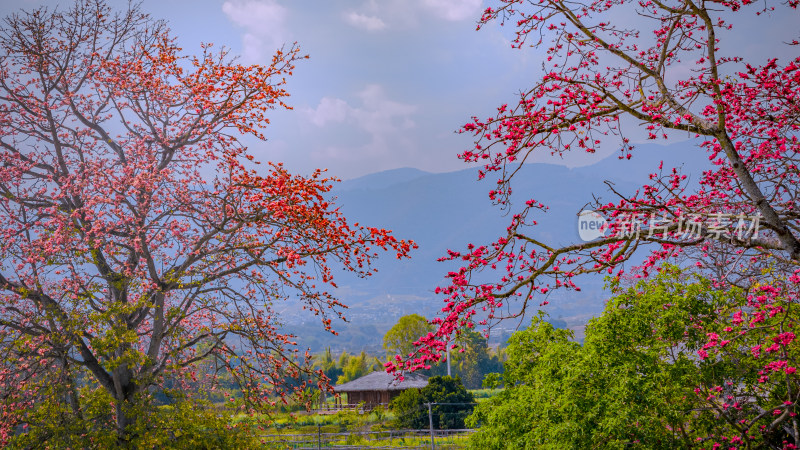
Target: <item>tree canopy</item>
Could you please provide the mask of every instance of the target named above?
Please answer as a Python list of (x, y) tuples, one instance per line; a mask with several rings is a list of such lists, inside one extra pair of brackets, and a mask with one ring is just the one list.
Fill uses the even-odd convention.
[[(530, 377), (519, 371), (520, 384), (509, 389), (517, 395), (496, 411), (482, 410), (481, 418), (497, 425), (484, 442), (497, 446), (526, 432), (534, 442), (562, 442), (566, 435), (581, 436), (601, 446), (669, 446), (794, 448), (800, 439), (797, 412), (795, 309), (800, 279), (800, 236), (797, 213), (800, 136), (800, 58), (777, 47), (800, 44), (796, 38), (774, 43), (769, 51), (744, 59), (732, 36), (738, 25), (764, 14), (797, 14), (798, 2), (699, 2), (692, 0), (626, 2), (498, 0), (484, 11), (478, 28), (497, 21), (513, 28), (513, 46), (523, 52), (533, 48), (546, 51), (542, 74), (533, 85), (521, 90), (518, 101), (501, 105), (489, 118), (474, 117), (459, 131), (473, 136), (476, 144), (459, 156), (466, 162), (483, 164), (478, 178), (493, 180), (488, 197), (511, 212), (511, 223), (495, 242), (450, 252), (443, 259), (462, 262), (462, 267), (449, 273), (450, 283), (437, 289), (446, 302), (435, 333), (423, 339), (421, 351), (389, 370), (418, 368), (440, 359), (452, 333), (470, 328), (484, 310), (483, 326), (531, 312), (547, 304), (552, 290), (578, 290), (584, 274), (609, 274), (612, 285), (636, 278), (651, 279), (673, 261), (703, 278), (702, 289), (672, 285), (677, 307), (641, 285), (616, 301), (621, 310), (609, 310), (589, 327), (583, 348), (569, 341), (570, 334), (539, 323), (526, 333), (511, 360), (532, 365)], [(693, 138), (686, 143), (708, 157), (710, 168), (686, 167), (666, 150), (644, 186), (634, 192), (621, 192), (609, 181), (610, 202), (595, 195), (584, 212), (606, 224), (595, 236), (559, 245), (536, 237), (537, 218), (548, 209), (548, 200), (532, 194), (524, 204), (511, 204), (511, 194), (519, 166), (539, 154), (557, 155), (572, 151), (593, 153), (604, 145), (616, 145), (623, 160), (637, 156), (628, 126), (638, 126), (650, 140), (668, 140), (678, 132)], [(527, 416), (517, 413), (523, 403), (534, 404)], [(639, 346), (615, 342), (618, 333)], [(504, 429), (498, 420), (516, 416)], [(617, 404), (607, 392), (612, 392), (623, 401)], [(543, 424), (535, 430), (525, 423)]]
[[(39, 9), (8, 16), (0, 32), (0, 305), (0, 442), (6, 441), (13, 426), (34, 417), (27, 412), (49, 401), (65, 407), (60, 413), (115, 431), (123, 442), (135, 437), (132, 430), (151, 389), (176, 376), (185, 383), (201, 382), (192, 366), (210, 358), (241, 387), (246, 407), (267, 408), (296, 394), (302, 400), (305, 384), (318, 379), (292, 337), (279, 332), (280, 319), (272, 305), (290, 297), (300, 300), (328, 331), (345, 306), (328, 291), (334, 285), (332, 263), (365, 277), (373, 271), (369, 263), (384, 249), (404, 258), (414, 243), (395, 239), (387, 230), (350, 224), (326, 197), (334, 180), (317, 171), (306, 177), (289, 174), (279, 163), (259, 166), (238, 137), (248, 135), (264, 139), (270, 110), (287, 107), (285, 81), (302, 55), (295, 45), (278, 50), (268, 65), (240, 65), (224, 51), (206, 44), (199, 56), (184, 56), (165, 23), (148, 17), (135, 3), (118, 12), (101, 1), (80, 0), (69, 8)], [(85, 408), (90, 392), (108, 399), (106, 410)], [(286, 380), (304, 375), (307, 382), (289, 385)]]
[[(530, 328), (512, 335), (503, 381), (506, 387), (499, 395), (479, 405), (467, 424), (483, 426), (471, 441), (476, 448), (554, 448), (600, 446), (606, 448), (706, 448), (720, 445), (741, 448), (780, 448), (797, 442), (796, 397), (798, 381), (793, 371), (764, 372), (761, 342), (771, 333), (770, 328), (797, 323), (796, 310), (767, 319), (764, 327), (719, 344), (725, 349), (709, 359), (697, 355), (709, 349), (709, 333), (720, 333), (737, 322), (736, 310), (747, 303), (747, 293), (738, 288), (718, 289), (708, 281), (669, 265), (651, 280), (643, 280), (626, 289), (614, 284), (615, 294), (601, 316), (588, 322), (583, 347), (573, 341), (570, 330), (558, 330), (536, 317)], [(789, 360), (795, 360), (797, 350), (783, 341), (775, 341), (771, 352), (779, 352)]]
[(387, 331), (383, 338), (383, 347), (390, 356), (398, 355), (405, 356), (414, 352), (417, 347), (413, 344), (418, 341), (421, 336), (425, 336), (434, 330), (434, 327), (430, 324), (426, 318), (418, 314), (411, 314), (400, 317), (395, 325)]
[[(391, 401), (390, 407), (396, 416), (395, 425), (401, 428), (420, 429), (428, 428), (432, 422), (434, 429), (464, 429), (464, 419), (473, 411), (475, 400), (473, 394), (466, 390), (459, 377), (441, 376), (434, 376), (429, 378), (428, 385), (421, 389), (410, 389), (403, 392)], [(428, 403), (431, 403), (431, 417), (428, 413)]]
[[(698, 2), (691, 0), (629, 2), (540, 0), (499, 0), (485, 10), (478, 27), (499, 21), (513, 29), (512, 45), (524, 53), (532, 48), (547, 52), (542, 72), (533, 85), (523, 89), (515, 102), (501, 105), (489, 118), (474, 117), (459, 130), (474, 137), (476, 145), (459, 155), (466, 162), (483, 164), (478, 177), (493, 180), (488, 197), (510, 211), (511, 223), (494, 242), (451, 251), (442, 259), (460, 261), (463, 267), (448, 274), (449, 282), (436, 290), (444, 299), (443, 315), (432, 320), (438, 331), (424, 338), (419, 353), (388, 369), (416, 370), (442, 358), (446, 344), (457, 330), (470, 328), (476, 320), (487, 326), (530, 312), (546, 304), (553, 290), (578, 290), (583, 274), (607, 274), (620, 279), (630, 276), (647, 278), (666, 261), (676, 261), (709, 279), (716, 290), (743, 289), (746, 300), (728, 312), (737, 319), (719, 330), (710, 322), (699, 333), (706, 341), (695, 357), (715, 359), (729, 350), (720, 343), (748, 341), (761, 350), (758, 362), (763, 377), (782, 379), (793, 374), (797, 363), (785, 353), (795, 345), (795, 335), (785, 326), (766, 326), (765, 321), (791, 311), (800, 281), (800, 242), (797, 213), (798, 184), (797, 156), (800, 149), (800, 57), (779, 58), (767, 52), (744, 61), (730, 38), (737, 25), (762, 14), (797, 14), (798, 2)], [(536, 220), (547, 208), (547, 200), (532, 194), (524, 204), (512, 204), (510, 197), (518, 167), (538, 154), (561, 154), (568, 151), (595, 152), (601, 144), (618, 146), (622, 160), (635, 156), (635, 147), (626, 131), (628, 124), (636, 124), (653, 140), (669, 139), (672, 130), (694, 137), (690, 144), (708, 157), (712, 168), (694, 173), (666, 152), (660, 166), (653, 167), (648, 183), (635, 192), (621, 192), (609, 183), (610, 201), (597, 198), (588, 205), (608, 226), (597, 238), (557, 245), (536, 237)], [(779, 417), (797, 404), (791, 395), (777, 413)], [(776, 42), (773, 47), (799, 44), (795, 42)], [(712, 388), (725, 390), (724, 383)]]

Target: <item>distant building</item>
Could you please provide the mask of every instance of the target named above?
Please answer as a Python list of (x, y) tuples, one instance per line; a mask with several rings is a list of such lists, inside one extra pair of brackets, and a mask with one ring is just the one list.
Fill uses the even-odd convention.
[(406, 373), (403, 381), (397, 380), (393, 374), (389, 374), (383, 371), (376, 371), (362, 377), (340, 385), (334, 386), (334, 391), (339, 394), (343, 394), (339, 400), (340, 404), (353, 405), (364, 402), (366, 409), (371, 409), (378, 405), (387, 404), (405, 390), (412, 388), (422, 388), (428, 385), (427, 377), (418, 374)]

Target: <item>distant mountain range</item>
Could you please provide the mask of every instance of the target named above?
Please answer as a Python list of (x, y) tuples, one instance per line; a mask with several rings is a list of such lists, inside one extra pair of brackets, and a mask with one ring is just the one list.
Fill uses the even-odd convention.
[[(316, 323), (288, 308), (282, 313), (291, 329), (300, 330), (307, 342), (300, 343), (315, 350), (328, 345), (336, 349), (361, 350), (379, 350), (382, 334), (403, 314), (420, 313), (431, 319), (440, 309), (443, 301), (432, 292), (436, 287), (448, 283), (444, 278), (448, 271), (459, 268), (457, 264), (436, 261), (450, 249), (462, 250), (470, 243), (489, 244), (503, 234), (510, 221), (506, 211), (492, 204), (487, 195), (497, 178), (488, 174), (485, 180), (477, 181), (477, 168), (447, 173), (430, 173), (410, 168), (403, 168), (368, 175), (341, 183), (334, 188), (335, 201), (348, 220), (392, 230), (395, 236), (416, 241), (419, 247), (410, 260), (396, 261), (388, 255), (377, 263), (378, 273), (366, 279), (359, 279), (344, 272), (337, 279), (340, 288), (336, 294), (350, 307), (347, 316), (350, 322), (339, 326), (340, 336), (334, 339), (318, 331)], [(648, 181), (648, 175), (657, 170), (660, 160), (665, 159), (665, 169), (675, 166), (669, 161), (681, 161), (685, 169), (696, 174), (708, 166), (707, 155), (690, 142), (670, 146), (642, 145), (637, 148), (632, 159), (621, 161), (614, 155), (590, 166), (571, 168), (549, 164), (525, 164), (515, 176), (513, 201), (518, 205), (532, 197), (550, 207), (549, 211), (536, 217), (538, 225), (528, 230), (530, 235), (554, 245), (563, 245), (578, 242), (577, 215), (596, 195), (606, 201), (616, 200), (604, 182), (611, 181), (619, 192), (632, 193)], [(601, 277), (581, 279), (582, 292), (555, 292), (546, 310), (554, 318), (559, 318), (580, 332), (587, 320), (601, 311), (606, 298)]]

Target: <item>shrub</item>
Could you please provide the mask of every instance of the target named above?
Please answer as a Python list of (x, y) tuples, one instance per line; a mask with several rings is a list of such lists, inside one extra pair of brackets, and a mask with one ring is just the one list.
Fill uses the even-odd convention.
[[(428, 428), (431, 420), (435, 429), (460, 429), (465, 428), (464, 419), (471, 414), (474, 407), (474, 396), (463, 385), (459, 377), (435, 376), (430, 378), (427, 386), (421, 389), (411, 389), (402, 393), (390, 402), (390, 407), (395, 414), (395, 425), (402, 428), (408, 428), (419, 429)], [(431, 403), (431, 416), (429, 420), (427, 403)]]

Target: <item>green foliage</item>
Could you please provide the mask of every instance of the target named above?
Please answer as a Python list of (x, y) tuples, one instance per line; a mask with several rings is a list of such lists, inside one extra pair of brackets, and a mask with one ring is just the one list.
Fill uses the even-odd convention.
[(127, 413), (136, 416), (137, 420), (131, 425), (124, 441), (120, 439), (114, 418), (108, 412), (108, 405), (114, 402), (106, 390), (93, 386), (80, 388), (81, 408), (76, 414), (60, 397), (59, 386), (54, 386), (50, 391), (51, 396), (40, 400), (26, 415), (26, 426), (23, 433), (13, 436), (5, 448), (77, 448), (96, 449), (119, 448), (164, 448), (187, 449), (246, 448), (258, 444), (251, 438), (250, 425), (234, 425), (230, 411), (217, 408), (207, 402), (182, 398), (173, 398), (173, 404), (166, 406), (156, 406), (151, 396), (138, 397), (136, 402), (131, 404)]
[(330, 347), (327, 347), (321, 355), (317, 355), (314, 360), (314, 368), (321, 369), (331, 382), (335, 382), (343, 373), (343, 369), (338, 365), (336, 360), (333, 357)]
[(135, 441), (131, 447), (136, 448), (214, 449), (223, 448), (252, 448), (258, 445), (248, 424), (233, 425), (230, 411), (221, 414), (219, 410), (204, 402), (192, 401), (179, 401), (172, 405), (161, 407), (139, 415), (134, 427)]
[(465, 429), (464, 419), (473, 411), (475, 398), (463, 385), (459, 377), (435, 376), (428, 379), (428, 385), (420, 390), (411, 389), (404, 392), (390, 402), (390, 407), (395, 414), (396, 427), (405, 428), (419, 429), (428, 428), (430, 424), (427, 403), (435, 403), (431, 408), (433, 425), (437, 429)]
[[(552, 443), (552, 449), (573, 443), (564, 442), (566, 433), (573, 436), (580, 433), (579, 427), (564, 425), (570, 417), (580, 415), (577, 404), (569, 405), (569, 400), (565, 401), (561, 383), (569, 378), (568, 373), (575, 368), (579, 345), (570, 341), (572, 334), (570, 330), (558, 329), (536, 317), (529, 328), (512, 336), (508, 348), (509, 359), (506, 364), (503, 378), (506, 388), (494, 397), (477, 406), (475, 413), (465, 422), (468, 427), (482, 427), (469, 441), (476, 448), (545, 448)], [(542, 428), (546, 422), (548, 429)]]
[[(483, 379), (487, 374), (502, 371), (502, 354), (493, 352), (488, 345), (488, 340), (480, 333), (469, 330), (464, 330), (450, 343), (458, 346), (450, 354), (451, 371), (453, 375), (461, 378), (466, 388), (471, 389), (481, 388)], [(435, 329), (424, 317), (417, 314), (402, 316), (395, 325), (384, 335), (383, 346), (390, 358), (396, 355), (407, 356), (415, 351), (416, 347), (413, 343)], [(428, 369), (419, 370), (420, 374), (427, 376), (442, 376), (447, 374), (446, 362), (441, 362), (433, 365)]]
[[(491, 388), (486, 388), (484, 389), (470, 390), (477, 402), (478, 401), (485, 400), (493, 397), (499, 394), (503, 389)], [(486, 378), (493, 378), (498, 377), (499, 379), (499, 374), (489, 374)], [(486, 382), (483, 384), (487, 384)]]
[(363, 350), (359, 355), (355, 356), (348, 355), (346, 352), (343, 352), (339, 359), (339, 366), (342, 370), (342, 374), (338, 378), (335, 384), (342, 384), (357, 379), (374, 371), (383, 369), (382, 363), (377, 358), (367, 355)]
[(481, 333), (474, 331), (462, 331), (455, 342), (462, 351), (457, 351), (451, 352), (452, 363), (454, 374), (461, 378), (466, 388), (471, 389), (477, 389), (481, 387), (484, 379), (488, 374), (502, 372), (503, 365), (499, 354), (493, 354), (488, 345), (488, 341)]
[(427, 428), (429, 424), (427, 407), (425, 406), (426, 400), (419, 389), (408, 389), (390, 401), (390, 409), (395, 413), (395, 426), (399, 428), (418, 429)]
[(433, 423), (435, 429), (461, 429), (465, 427), (464, 420), (474, 410), (474, 396), (466, 390), (459, 377), (432, 377), (426, 387), (420, 391), (427, 402), (438, 403), (433, 410)]
[[(503, 379), (506, 388), (498, 395), (480, 404), (466, 423), (473, 427), (482, 426), (470, 439), (472, 448), (583, 448), (590, 447), (656, 449), (693, 448), (715, 437), (749, 433), (750, 444), (756, 447), (781, 446), (784, 436), (776, 432), (759, 432), (774, 420), (767, 416), (741, 431), (742, 418), (748, 411), (769, 410), (769, 399), (780, 395), (780, 382), (770, 386), (757, 382), (762, 364), (749, 357), (751, 344), (744, 338), (713, 358), (698, 357), (708, 340), (707, 333), (722, 332), (731, 318), (730, 311), (747, 300), (739, 290), (716, 291), (707, 280), (686, 277), (675, 267), (667, 267), (654, 279), (623, 291), (614, 285), (617, 295), (609, 301), (603, 315), (587, 324), (585, 342), (582, 347), (573, 341), (571, 331), (555, 329), (540, 318), (534, 318), (530, 327), (513, 335), (508, 346), (509, 357)], [(720, 385), (721, 395), (710, 391)]]
[(395, 325), (384, 335), (383, 342), (383, 347), (390, 356), (397, 355), (406, 356), (414, 351), (416, 347), (412, 344), (416, 341), (434, 330), (434, 326), (428, 323), (426, 318), (417, 314), (412, 314), (401, 317)]
[(66, 394), (62, 386), (53, 384), (38, 391), (41, 395), (37, 400), (36, 404), (26, 411), (24, 433), (16, 435), (6, 444), (7, 448), (34, 448), (38, 446), (57, 443), (65, 448), (114, 448), (118, 443), (113, 419), (110, 415), (108, 405), (113, 401), (106, 391), (95, 386), (87, 386), (80, 388), (81, 408), (77, 413), (63, 400)]

